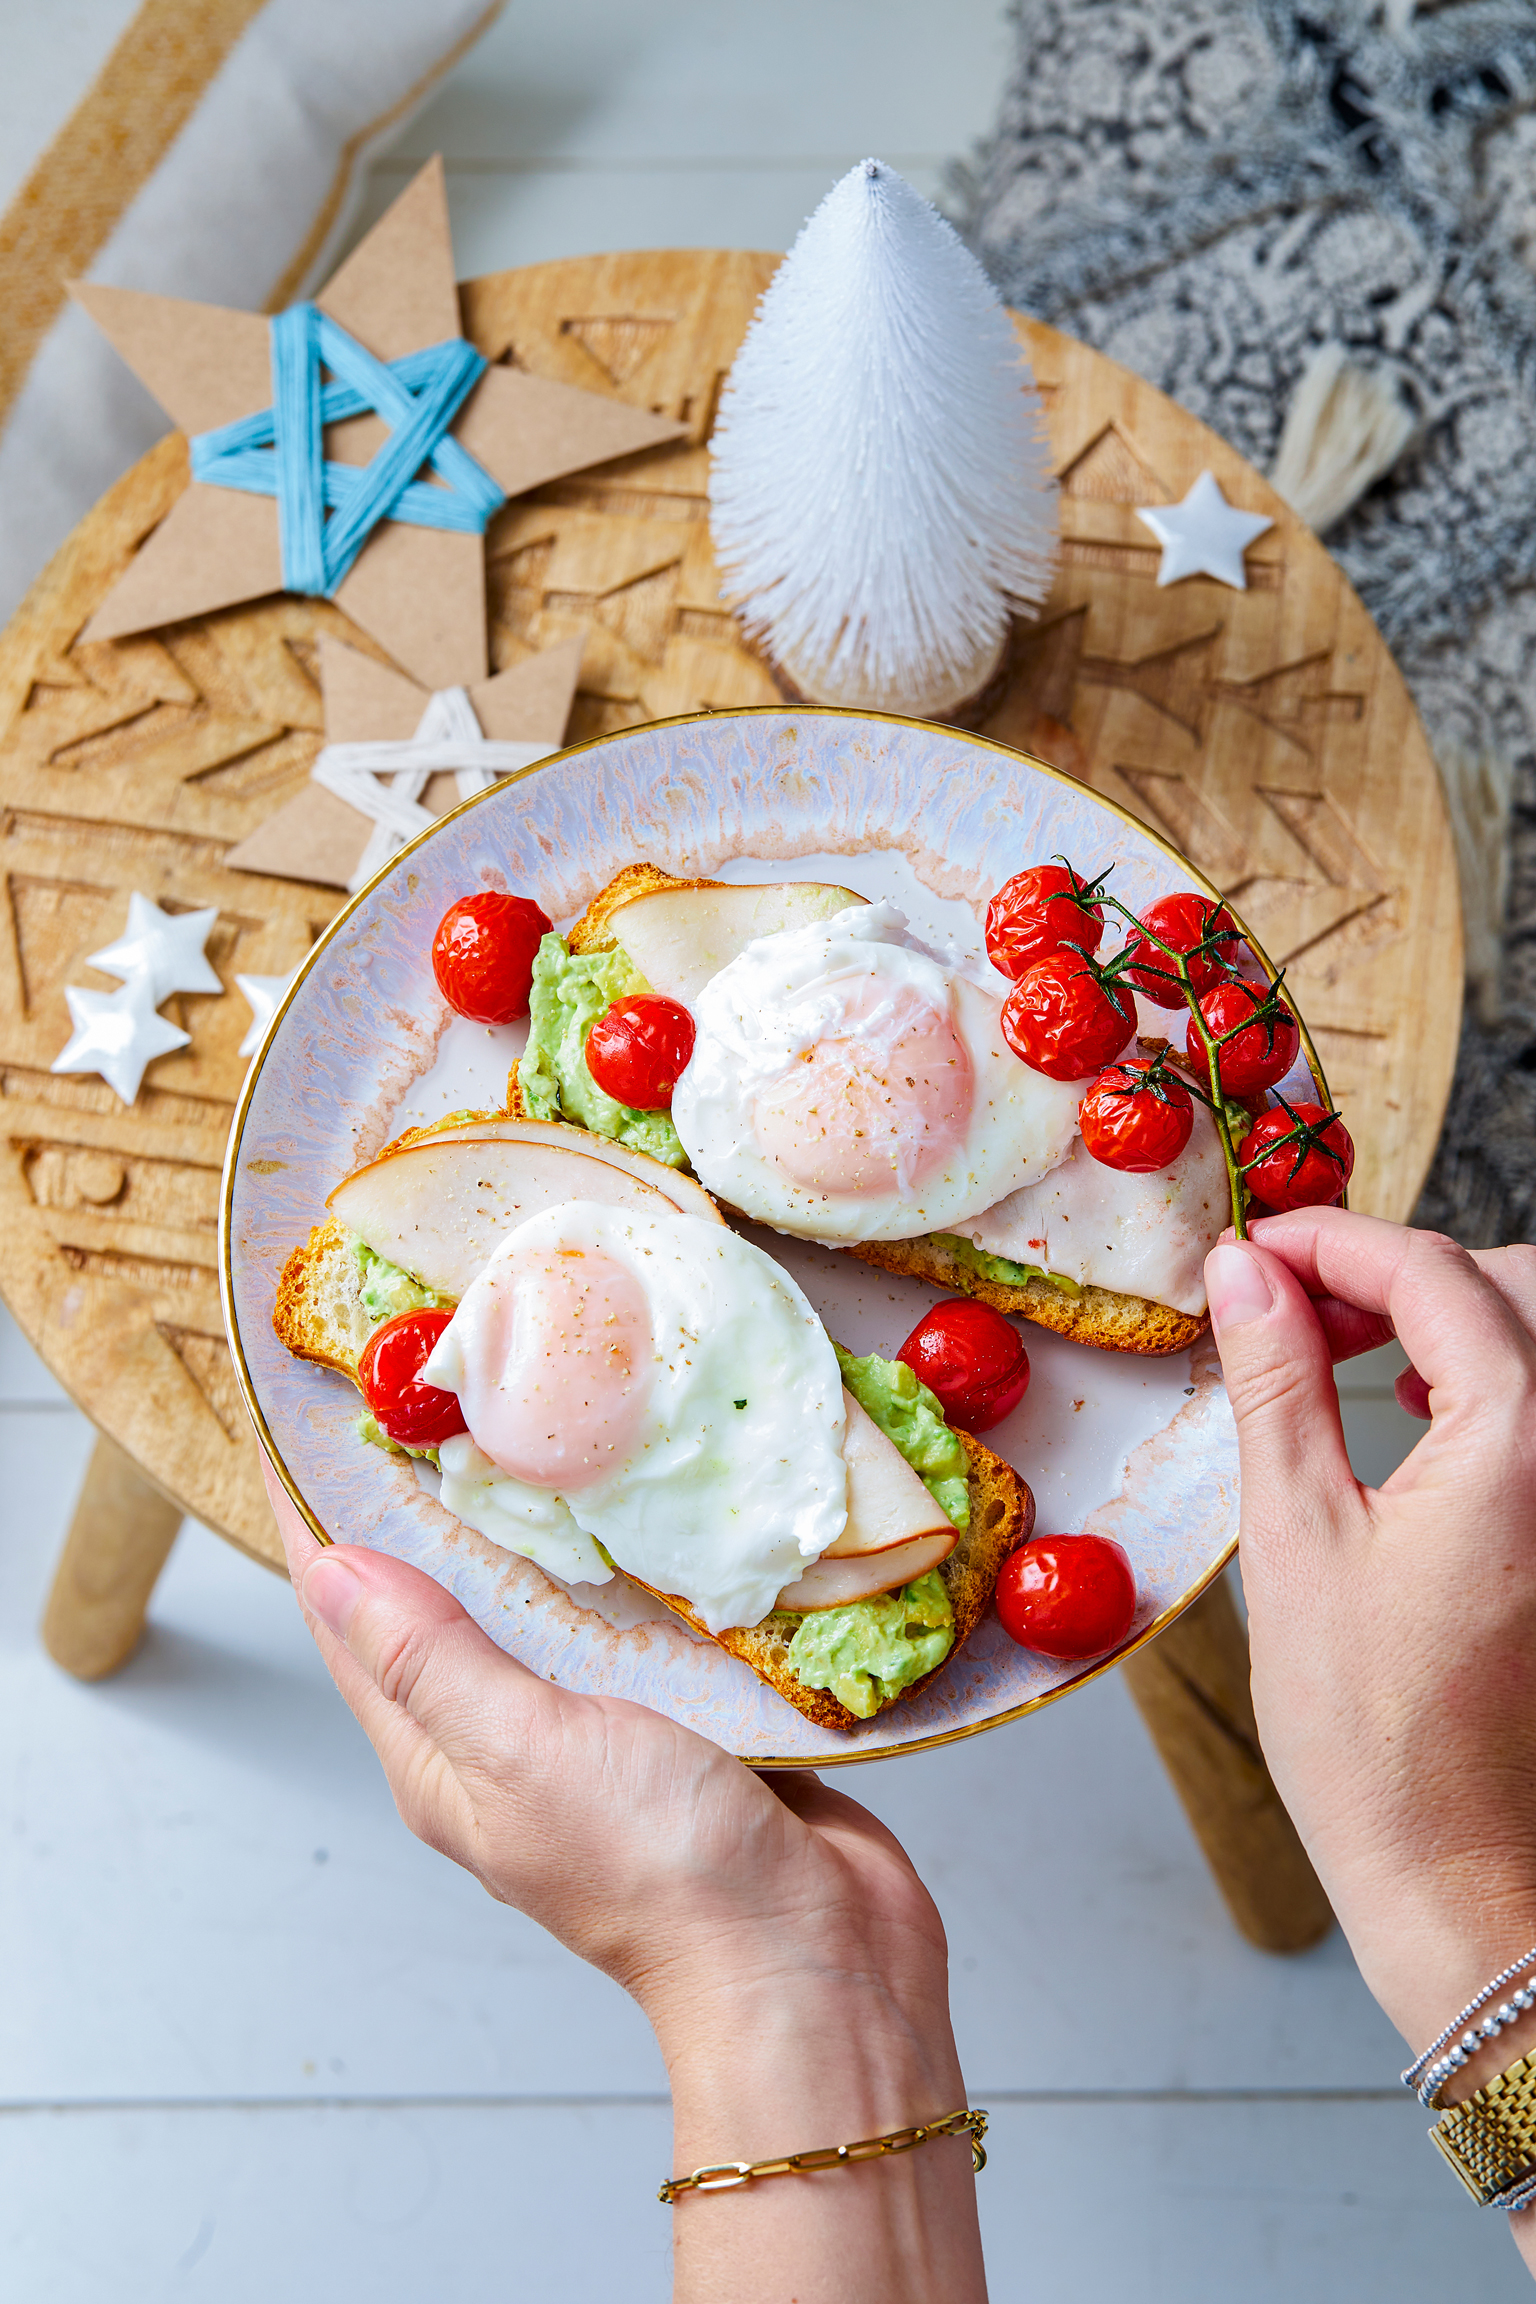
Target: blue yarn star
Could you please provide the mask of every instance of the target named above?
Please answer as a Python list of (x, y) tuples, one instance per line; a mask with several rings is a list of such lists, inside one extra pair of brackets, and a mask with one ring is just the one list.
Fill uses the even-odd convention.
[[(312, 303), (300, 303), (270, 321), (274, 406), (191, 439), (191, 471), (197, 481), (277, 498), (285, 589), (299, 594), (333, 595), (376, 526), (385, 519), (464, 533), (482, 533), (506, 495), (448, 431), (487, 362), (467, 340), (454, 338), (383, 364)], [(365, 467), (349, 466), (323, 458), (323, 426), (372, 409), (391, 426), (390, 435)], [(426, 464), (446, 486), (415, 478)], [(335, 381), (321, 384), (322, 364)]]

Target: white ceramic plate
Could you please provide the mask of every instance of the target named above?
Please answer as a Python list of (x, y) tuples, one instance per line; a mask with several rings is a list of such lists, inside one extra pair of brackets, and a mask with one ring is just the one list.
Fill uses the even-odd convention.
[[(560, 1684), (636, 1699), (701, 1730), (755, 1764), (832, 1764), (925, 1747), (1013, 1718), (1107, 1667), (1067, 1667), (1019, 1650), (989, 1617), (928, 1690), (846, 1735), (814, 1727), (736, 1661), (624, 1582), (569, 1591), (456, 1521), (403, 1464), (356, 1438), (357, 1394), (342, 1378), (291, 1359), (272, 1334), (271, 1309), (282, 1262), (319, 1219), (333, 1184), (400, 1130), (466, 1103), (496, 1108), (521, 1035), (453, 1020), (435, 988), (429, 956), (434, 927), (451, 902), (483, 886), (531, 893), (558, 924), (573, 918), (624, 863), (646, 857), (674, 873), (740, 879), (822, 878), (901, 903), (919, 936), (980, 947), (988, 896), (1016, 870), (1060, 852), (1088, 871), (1115, 860), (1115, 891), (1134, 909), (1175, 888), (1215, 893), (1196, 871), (1132, 819), (1067, 777), (982, 738), (879, 716), (806, 709), (700, 715), (625, 732), (560, 755), (443, 818), (343, 912), (313, 952), (252, 1066), (232, 1133), (225, 1177), (221, 1258), (231, 1344), (248, 1405), (288, 1490), (319, 1531), (412, 1560), (451, 1590), (504, 1649)], [(1136, 1569), (1141, 1605), (1122, 1656), (1196, 1596), (1229, 1556), (1237, 1530), (1236, 1442), (1212, 1347), (1158, 1361), (1093, 1351), (1027, 1326), (1033, 1381), (1021, 1406), (986, 1438), (1032, 1485), (1042, 1534), (1093, 1528), (1123, 1543)], [(894, 1352), (935, 1294), (818, 1247), (758, 1232), (849, 1349)]]

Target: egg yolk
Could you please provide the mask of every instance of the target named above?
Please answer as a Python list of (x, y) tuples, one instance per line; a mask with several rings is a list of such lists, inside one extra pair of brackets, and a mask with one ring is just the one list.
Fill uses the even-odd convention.
[(949, 1017), (909, 985), (887, 986), (873, 975), (840, 989), (840, 1021), (756, 1097), (752, 1124), (758, 1145), (795, 1183), (825, 1194), (863, 1195), (916, 1188), (950, 1160), (965, 1140), (975, 1090), (970, 1055)]
[(571, 1492), (613, 1475), (637, 1440), (651, 1386), (653, 1363), (652, 1320), (642, 1284), (628, 1268), (602, 1251), (546, 1248), (512, 1253), (484, 1279), (485, 1306), (460, 1398), (475, 1444), (509, 1475), (533, 1486)]

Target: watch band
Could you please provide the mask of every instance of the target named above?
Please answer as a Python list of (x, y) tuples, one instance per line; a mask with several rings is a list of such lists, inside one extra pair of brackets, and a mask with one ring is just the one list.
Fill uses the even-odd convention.
[(1523, 2206), (1531, 2195), (1527, 2188), (1536, 2176), (1536, 2054), (1535, 2050), (1486, 2083), (1467, 2101), (1448, 2108), (1428, 2133), (1473, 2197), (1482, 2205)]

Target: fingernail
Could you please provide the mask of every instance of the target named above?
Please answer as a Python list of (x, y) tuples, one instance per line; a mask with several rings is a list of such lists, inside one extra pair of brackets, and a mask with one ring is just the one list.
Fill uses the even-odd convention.
[(305, 1606), (340, 1639), (345, 1640), (350, 1622), (362, 1593), (362, 1583), (345, 1563), (327, 1551), (311, 1564), (303, 1580), (301, 1594)]
[(1263, 1266), (1240, 1244), (1218, 1245), (1206, 1259), (1205, 1273), (1212, 1323), (1219, 1339), (1221, 1331), (1264, 1317), (1274, 1306), (1273, 1290)]

